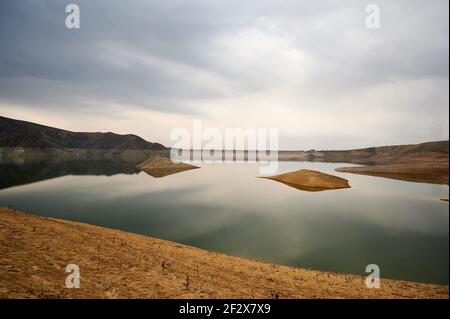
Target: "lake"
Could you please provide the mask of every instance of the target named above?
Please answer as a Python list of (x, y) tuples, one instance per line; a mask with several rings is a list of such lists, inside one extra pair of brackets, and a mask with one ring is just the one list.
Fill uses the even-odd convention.
[(407, 182), (367, 176), (334, 172), (335, 168), (350, 164), (298, 162), (279, 162), (279, 173), (305, 168), (317, 170), (348, 179), (352, 188), (319, 192), (305, 192), (271, 180), (258, 178), (258, 164), (201, 164), (202, 168), (155, 179), (143, 172), (117, 167), (105, 169), (104, 165), (79, 165), (81, 169), (71, 169), (69, 164), (55, 173), (56, 168), (46, 169), (45, 165), (24, 169), (19, 165), (1, 166), (3, 183), (0, 192), (0, 205), (13, 207), (40, 215), (84, 222), (169, 240), (228, 254), (313, 269), (358, 274), (365, 274), (366, 264), (378, 264), (382, 277), (434, 283), (448, 284), (449, 236), (449, 204), (439, 200), (449, 196), (448, 186)]

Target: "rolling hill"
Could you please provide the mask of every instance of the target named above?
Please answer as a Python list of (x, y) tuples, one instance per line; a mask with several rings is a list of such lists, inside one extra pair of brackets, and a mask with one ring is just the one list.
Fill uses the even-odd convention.
[(84, 149), (114, 149), (123, 150), (128, 149), (161, 150), (166, 149), (162, 144), (149, 142), (138, 136), (131, 134), (122, 135), (109, 132), (108, 133), (92, 132), (74, 132), (51, 127), (19, 120), (12, 119), (0, 116), (0, 147), (22, 147), (31, 148)]

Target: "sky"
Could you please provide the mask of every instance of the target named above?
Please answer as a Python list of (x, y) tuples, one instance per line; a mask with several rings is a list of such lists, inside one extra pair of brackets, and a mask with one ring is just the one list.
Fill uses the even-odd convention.
[[(143, 1), (95, 0), (64, 1), (1, 0), (0, 5), (0, 115), (76, 131), (96, 131), (136, 134), (150, 141), (171, 145), (170, 134), (175, 128), (192, 128), (193, 120), (201, 120), (203, 128), (278, 128), (280, 149), (341, 149), (442, 140), (449, 139), (449, 0), (325, 0), (311, 1), (289, 0), (227, 0)], [(66, 29), (66, 7), (71, 2), (80, 7), (80, 28)], [(379, 28), (367, 28), (366, 21), (371, 12), (365, 12), (369, 3), (379, 7)]]

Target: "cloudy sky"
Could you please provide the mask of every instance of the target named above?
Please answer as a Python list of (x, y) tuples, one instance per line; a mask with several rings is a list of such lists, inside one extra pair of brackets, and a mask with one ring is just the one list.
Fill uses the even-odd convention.
[[(337, 149), (449, 139), (449, 64), (449, 0), (370, 0), (324, 0), (312, 1), (290, 0), (252, 0), (121, 1), (117, 0), (53, 1), (1, 0), (0, 5), (0, 115), (37, 122), (76, 131), (108, 131), (137, 134), (149, 140), (171, 145), (169, 138), (171, 130), (177, 127), (191, 128), (193, 119), (202, 119), (204, 127), (233, 128), (278, 127), (280, 135), (279, 142), (282, 149)], [(81, 13), (80, 29), (67, 29), (65, 8), (68, 3), (78, 3)], [(366, 7), (371, 2), (380, 7), (380, 29), (371, 29), (366, 27)]]

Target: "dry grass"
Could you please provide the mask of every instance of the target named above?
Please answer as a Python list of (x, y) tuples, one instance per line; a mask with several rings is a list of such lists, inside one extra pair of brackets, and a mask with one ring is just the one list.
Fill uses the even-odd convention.
[[(0, 208), (0, 298), (7, 298), (448, 298), (448, 286), (389, 280), (381, 280), (381, 289), (369, 289), (365, 287), (363, 277), (359, 276), (315, 271), (278, 265), (219, 254), (167, 241), (90, 225), (41, 217)], [(81, 272), (81, 287), (77, 289), (65, 289), (65, 267), (70, 263), (78, 264)]]

